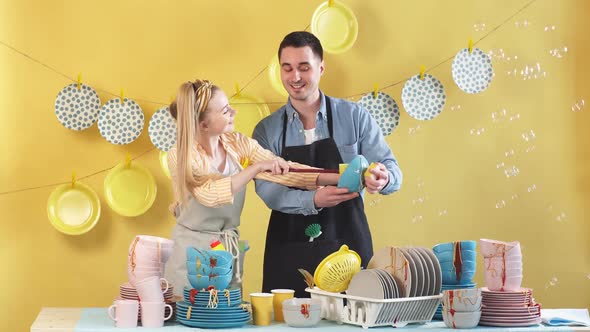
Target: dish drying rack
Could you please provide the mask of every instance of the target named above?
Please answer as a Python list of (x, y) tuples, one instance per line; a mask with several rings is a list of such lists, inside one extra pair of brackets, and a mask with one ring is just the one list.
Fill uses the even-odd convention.
[[(311, 298), (319, 299), (321, 302), (321, 318), (334, 321), (340, 324), (345, 323), (360, 326), (366, 329), (370, 327), (383, 326), (403, 327), (410, 323), (425, 323), (431, 321), (442, 298), (443, 294), (429, 296), (386, 299), (374, 299), (324, 291), (316, 287), (305, 289), (311, 294)], [(344, 299), (346, 299), (346, 305), (344, 305)]]

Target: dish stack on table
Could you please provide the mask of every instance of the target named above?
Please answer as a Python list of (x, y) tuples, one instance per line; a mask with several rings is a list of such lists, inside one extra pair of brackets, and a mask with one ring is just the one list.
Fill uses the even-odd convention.
[(473, 328), (477, 326), (480, 320), (482, 304), (482, 292), (480, 288), (473, 288), (469, 289), (445, 290), (443, 298), (443, 319), (447, 327), (452, 328)]
[[(322, 318), (364, 327), (383, 326), (402, 327), (410, 323), (420, 323), (430, 321), (442, 297), (440, 293), (442, 284), (441, 268), (436, 257), (431, 250), (424, 248), (404, 248), (391, 246), (377, 250), (365, 269), (360, 271), (360, 257), (344, 245), (339, 251), (325, 258), (316, 269), (314, 276), (316, 287), (306, 289), (313, 298), (321, 301), (321, 314)], [(350, 279), (344, 278), (344, 271), (351, 270), (344, 267), (354, 266), (359, 268), (354, 274), (350, 274)], [(338, 281), (347, 280), (346, 284), (340, 282), (338, 287), (330, 287)], [(340, 256), (349, 257), (344, 263), (343, 259), (337, 260)], [(344, 289), (347, 294), (340, 294)]]
[(369, 262), (366, 269), (360, 271), (354, 275), (346, 291), (348, 295), (378, 299), (387, 299), (436, 295), (440, 294), (442, 284), (441, 273), (441, 268), (435, 255), (427, 248), (404, 248), (391, 246), (383, 248), (376, 252)]
[(484, 258), (484, 268), (486, 287), (482, 289), (482, 313), (480, 321), (480, 325), (504, 327), (516, 327), (536, 325), (541, 323), (541, 305), (534, 301), (532, 288), (521, 288), (523, 276), (521, 247), (518, 241), (508, 243), (496, 240), (480, 239), (480, 250)]
[(239, 327), (249, 323), (251, 319), (251, 309), (250, 304), (242, 301), (242, 294), (240, 288), (227, 289), (233, 277), (233, 257), (230, 252), (223, 250), (206, 250), (189, 247), (187, 251), (187, 277), (192, 287), (185, 287), (183, 291), (183, 302), (177, 302), (176, 316), (177, 321), (184, 325), (202, 328), (226, 328)]
[[(128, 253), (128, 261), (127, 268), (128, 282), (122, 284), (119, 288), (120, 297), (123, 299), (137, 300), (141, 302), (141, 299), (137, 291), (136, 286), (139, 282), (148, 278), (153, 277), (161, 278), (161, 286), (164, 302), (172, 307), (173, 311), (175, 307), (175, 301), (173, 293), (174, 285), (168, 283), (164, 278), (165, 265), (172, 253), (174, 245), (174, 241), (165, 238), (146, 235), (137, 235), (130, 245)], [(170, 308), (166, 306), (165, 311), (167, 320), (173, 320), (174, 315), (169, 315)], [(141, 319), (141, 307), (140, 305), (138, 317)]]
[[(173, 319), (175, 307), (175, 299), (173, 293), (173, 285), (169, 284), (167, 280), (163, 278), (165, 264), (172, 253), (174, 242), (168, 239), (145, 235), (136, 235), (130, 246), (128, 252), (127, 269), (128, 281), (119, 286), (119, 297), (115, 298), (115, 302), (109, 309), (109, 315), (117, 327), (136, 327), (139, 320), (144, 327), (159, 327), (163, 325), (164, 321)], [(142, 317), (142, 312), (150, 313)], [(133, 318), (137, 315), (137, 321)]]
[[(465, 289), (475, 289), (477, 284), (472, 281), (476, 271), (476, 242), (468, 240), (466, 241), (451, 242), (438, 244), (433, 247), (433, 251), (439, 261), (442, 271), (442, 291)], [(433, 318), (443, 320), (443, 308), (441, 303), (437, 309)]]

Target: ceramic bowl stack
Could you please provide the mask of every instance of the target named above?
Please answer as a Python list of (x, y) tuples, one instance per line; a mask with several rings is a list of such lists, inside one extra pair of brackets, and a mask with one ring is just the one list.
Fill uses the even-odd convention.
[(251, 319), (251, 309), (250, 304), (246, 302), (242, 302), (242, 294), (239, 288), (220, 290), (213, 289), (209, 290), (197, 290), (186, 286), (183, 291), (183, 302), (177, 302), (176, 311), (176, 315), (177, 321), (186, 326), (209, 329), (226, 328), (233, 328), (240, 327), (249, 323)]
[(128, 264), (127, 269), (128, 279), (131, 285), (135, 286), (136, 282), (151, 277), (164, 277), (164, 273), (165, 263), (171, 255), (173, 250), (174, 241), (164, 238), (145, 235), (137, 235), (130, 245), (128, 253)]
[(192, 247), (188, 247), (186, 251), (187, 255), (187, 276), (190, 283), (193, 288), (199, 290), (207, 289), (211, 287), (218, 290), (223, 290), (227, 288), (232, 280), (233, 272), (233, 257), (230, 252), (223, 250), (205, 250)]
[[(138, 294), (134, 286), (127, 282), (119, 286), (119, 291), (120, 299), (127, 300), (135, 300), (140, 301)], [(171, 305), (174, 314), (176, 306), (175, 299), (173, 293), (173, 287), (171, 286), (164, 292), (166, 288), (166, 284), (162, 282), (162, 287), (163, 295), (165, 303)], [(168, 317), (170, 309), (167, 306), (165, 309), (165, 317)], [(141, 318), (141, 305), (138, 313), (138, 320), (142, 319)], [(172, 320), (175, 318), (172, 314), (168, 320)]]
[[(439, 261), (442, 271), (442, 290), (474, 289), (477, 285), (472, 281), (476, 271), (476, 258), (477, 254), (476, 249), (476, 241), (465, 240), (465, 241), (450, 242), (438, 244), (433, 247), (433, 251)], [(443, 308), (441, 303), (434, 315), (434, 319), (443, 319)]]
[(482, 291), (478, 288), (468, 289), (446, 290), (443, 297), (443, 307), (442, 311), (443, 315), (443, 319), (447, 327), (452, 328), (473, 328), (477, 326), (480, 320), (482, 304)]
[(521, 287), (523, 276), (521, 247), (519, 241), (507, 242), (485, 239), (480, 239), (480, 250), (484, 258), (484, 271), (486, 287), (482, 289), (482, 314), (480, 325), (504, 327), (515, 327), (536, 325), (541, 322), (540, 313), (540, 304), (534, 302), (532, 289)]
[(520, 289), (523, 277), (522, 260), (522, 255), (519, 241), (509, 243), (495, 240), (480, 239), (480, 251), (484, 258), (484, 273), (486, 286), (492, 291), (512, 291)]
[[(392, 291), (395, 297), (416, 297), (436, 295), (440, 294), (442, 285), (441, 267), (434, 253), (430, 250), (426, 248), (404, 248), (391, 246), (383, 248), (375, 252), (367, 266), (367, 272), (374, 268), (373, 274), (383, 275), (380, 269), (389, 273), (393, 278), (394, 283), (387, 279), (382, 282), (384, 291), (387, 291), (387, 283), (392, 285), (388, 287), (395, 287)], [(368, 284), (365, 284), (365, 293), (369, 295)], [(359, 294), (354, 294), (358, 296), (364, 296)], [(370, 297), (365, 294), (364, 297)], [(350, 287), (348, 293), (350, 293)]]

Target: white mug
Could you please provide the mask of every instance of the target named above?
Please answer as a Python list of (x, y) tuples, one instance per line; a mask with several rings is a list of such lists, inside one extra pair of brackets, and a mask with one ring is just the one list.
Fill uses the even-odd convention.
[[(165, 278), (161, 278), (154, 276), (153, 276), (137, 281), (135, 286), (139, 297), (140, 301), (155, 302), (164, 302), (163, 294), (168, 290), (169, 286), (168, 282)], [(165, 289), (162, 289), (161, 282), (167, 283)]]
[(136, 300), (115, 300), (114, 304), (109, 307), (107, 312), (109, 317), (115, 322), (115, 326), (119, 328), (132, 328), (137, 327), (137, 321), (139, 306), (139, 302)]
[[(141, 317), (141, 322), (143, 327), (156, 328), (164, 326), (164, 321), (168, 319), (172, 316), (173, 312), (172, 306), (163, 302), (149, 302), (141, 301), (141, 308), (142, 312)], [(165, 318), (165, 308), (168, 307), (170, 311), (169, 315)]]

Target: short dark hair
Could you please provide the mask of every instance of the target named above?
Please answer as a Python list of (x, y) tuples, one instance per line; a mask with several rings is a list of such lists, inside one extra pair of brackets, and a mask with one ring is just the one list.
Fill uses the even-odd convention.
[(293, 47), (298, 48), (308, 46), (311, 48), (312, 52), (320, 58), (320, 60), (323, 60), (323, 49), (320, 40), (316, 36), (309, 32), (305, 31), (296, 31), (290, 33), (284, 37), (279, 47), (278, 54), (279, 60), (281, 55), (282, 50), (287, 47)]

